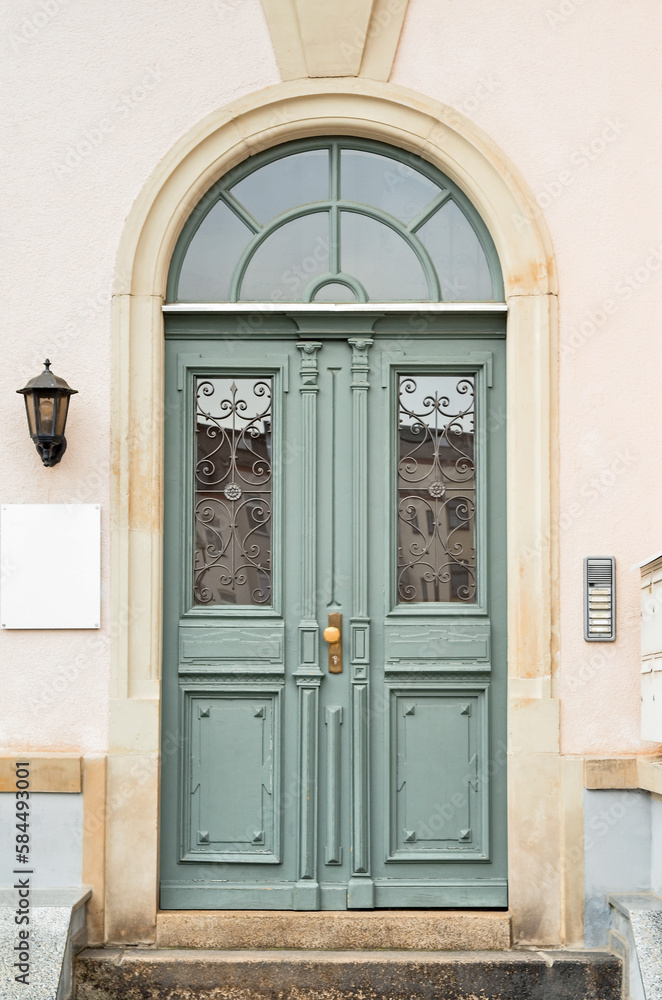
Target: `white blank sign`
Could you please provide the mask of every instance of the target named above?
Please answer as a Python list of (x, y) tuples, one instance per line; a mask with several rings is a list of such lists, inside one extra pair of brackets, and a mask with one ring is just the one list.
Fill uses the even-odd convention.
[(9, 629), (59, 629), (98, 628), (100, 624), (100, 506), (91, 504), (2, 504), (0, 526), (0, 626)]

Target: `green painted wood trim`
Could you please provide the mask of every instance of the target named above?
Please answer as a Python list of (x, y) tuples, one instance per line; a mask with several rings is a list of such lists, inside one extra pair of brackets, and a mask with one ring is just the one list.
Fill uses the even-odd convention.
[(299, 711), (299, 779), (300, 783), (299, 808), (298, 880), (295, 889), (295, 909), (319, 909), (319, 885), (317, 879), (317, 817), (318, 771), (319, 703), (319, 677), (312, 682), (297, 677)]
[(452, 192), (448, 189), (441, 192), (439, 196), (435, 199), (427, 206), (408, 224), (408, 228), (412, 233), (416, 233), (447, 201), (452, 200)]
[(342, 797), (341, 762), (341, 727), (343, 720), (343, 706), (327, 706), (325, 711), (326, 735), (326, 762), (327, 821), (326, 828), (325, 865), (338, 865), (342, 864), (343, 850), (341, 844), (341, 819)]
[(508, 888), (505, 879), (494, 879), (457, 881), (419, 880), (413, 879), (409, 881), (400, 880), (396, 883), (375, 881), (375, 907), (386, 908), (392, 907), (443, 908), (508, 908)]
[(261, 246), (272, 234), (285, 225), (300, 218), (316, 214), (329, 214), (333, 205), (330, 201), (318, 202), (313, 206), (301, 206), (283, 213), (272, 220), (253, 237), (242, 253), (235, 268), (230, 284), (229, 295), (230, 301), (246, 301), (249, 306), (249, 300), (241, 300), (241, 288), (248, 268), (255, 254)]
[[(326, 201), (292, 209), (273, 219), (254, 236), (242, 253), (236, 266), (230, 285), (230, 301), (251, 303), (249, 299), (241, 299), (241, 290), (245, 276), (254, 256), (259, 249), (276, 231), (294, 220), (316, 214), (327, 214), (329, 218), (329, 251), (331, 267), (339, 268), (339, 211), (350, 212), (377, 221), (396, 232), (407, 244), (418, 259), (426, 278), (430, 295), (430, 301), (441, 301), (441, 290), (435, 267), (427, 250), (421, 242), (413, 237), (407, 226), (385, 213), (373, 208), (349, 201)], [(332, 270), (328, 273), (335, 274), (340, 272)], [(347, 275), (343, 280), (347, 284)]]
[[(227, 681), (214, 676), (202, 678), (204, 683), (200, 684), (201, 677), (184, 677), (183, 681), (193, 681), (197, 683), (180, 683), (180, 729), (185, 750), (180, 757), (180, 777), (182, 793), (182, 807), (180, 811), (180, 857), (181, 861), (219, 863), (280, 864), (282, 860), (281, 853), (281, 829), (282, 825), (280, 809), (281, 794), (283, 690), (283, 682), (277, 680), (277, 686), (261, 684), (248, 673), (240, 683)], [(195, 744), (192, 731), (192, 708), (196, 698), (207, 698), (210, 702), (222, 696), (245, 700), (252, 703), (260, 697), (271, 701), (272, 713), (272, 736), (270, 741), (273, 746), (269, 827), (272, 841), (272, 849), (263, 853), (235, 851), (211, 850), (203, 852), (191, 849), (192, 809), (191, 794), (200, 776), (196, 768), (192, 754)], [(235, 671), (242, 669), (235, 665)]]
[(407, 226), (385, 213), (373, 208), (368, 209), (364, 206), (348, 201), (338, 201), (337, 206), (338, 210), (361, 215), (382, 223), (397, 233), (407, 242), (419, 261), (426, 277), (431, 301), (441, 301), (441, 292), (440, 285), (436, 270), (427, 249), (418, 239), (414, 238)]
[(370, 877), (355, 875), (349, 880), (347, 887), (347, 909), (370, 909), (375, 907), (375, 890), (373, 881)]
[(371, 840), (370, 831), (369, 701), (368, 671), (369, 663), (367, 652), (369, 641), (368, 592), (368, 400), (370, 368), (368, 354), (374, 339), (354, 336), (347, 341), (352, 350), (352, 486), (353, 496), (352, 551), (352, 575), (353, 579), (351, 633), (352, 704), (352, 876), (362, 876), (361, 882), (348, 891), (348, 907), (371, 906), (373, 895), (369, 885)]
[(302, 519), (301, 530), (302, 552), (301, 583), (301, 618), (300, 627), (306, 636), (314, 632), (314, 650), (310, 648), (311, 640), (307, 638), (302, 640), (299, 673), (319, 675), (318, 638), (318, 624), (316, 618), (316, 591), (317, 563), (316, 554), (317, 532), (316, 528), (317, 508), (317, 416), (318, 370), (317, 353), (323, 347), (320, 342), (305, 341), (296, 345), (301, 352), (300, 383), (301, 403), (301, 450), (302, 456), (301, 473)]
[(347, 275), (341, 272), (336, 273), (328, 272), (327, 273), (309, 283), (305, 288), (302, 294), (302, 302), (309, 303), (313, 301), (315, 295), (320, 289), (329, 284), (341, 284), (350, 289), (355, 295), (358, 302), (363, 303), (368, 303), (368, 295), (363, 285), (351, 275)]
[[(386, 737), (389, 744), (387, 754), (392, 766), (386, 795), (384, 801), (384, 823), (390, 834), (389, 852), (385, 863), (440, 861), (489, 864), (492, 860), (489, 817), (490, 783), (489, 769), (485, 766), (488, 760), (489, 706), (491, 681), (487, 679), (475, 679), (460, 681), (446, 677), (438, 680), (427, 678), (422, 681), (419, 675), (412, 679), (400, 677), (396, 680), (387, 679), (385, 683), (389, 706), (389, 724), (386, 729)], [(396, 799), (397, 782), (401, 779), (395, 772), (399, 756), (397, 742), (397, 721), (395, 713), (401, 700), (408, 697), (414, 698), (418, 695), (445, 695), (460, 701), (464, 698), (476, 700), (475, 716), (477, 756), (475, 756), (473, 775), (467, 764), (466, 776), (473, 793), (470, 810), (476, 848), (461, 853), (457, 851), (422, 849), (415, 843), (405, 850), (398, 842), (398, 811)]]
[(221, 199), (244, 224), (255, 233), (258, 233), (262, 228), (257, 220), (234, 198), (230, 192), (224, 190)]
[(337, 274), (340, 270), (340, 220), (338, 206), (340, 198), (340, 146), (335, 142), (330, 148), (330, 193), (332, 204), (330, 219), (330, 273)]
[[(505, 881), (488, 877), (490, 872), (505, 874), (505, 835), (502, 810), (505, 799), (504, 774), (490, 775), (492, 806), (496, 820), (490, 832), (490, 849), (494, 851), (493, 866), (467, 851), (460, 860), (456, 855), (440, 863), (454, 877), (437, 877), (439, 872), (425, 869), (430, 855), (414, 859), (416, 844), (404, 856), (395, 836), (391, 836), (391, 861), (385, 864), (385, 856), (374, 848), (369, 855), (370, 839), (363, 839), (363, 832), (369, 833), (368, 820), (374, 823), (371, 836), (376, 839), (386, 813), (377, 785), (384, 766), (384, 744), (380, 738), (380, 698), (383, 671), (386, 688), (409, 692), (424, 691), (474, 690), (477, 685), (490, 683), (491, 699), (496, 706), (490, 722), (491, 733), (486, 733), (491, 748), (500, 747), (501, 721), (505, 716), (502, 669), (505, 662), (503, 627), (504, 615), (501, 580), (503, 550), (499, 534), (502, 521), (498, 517), (490, 522), (490, 547), (495, 546), (489, 593), (491, 604), (498, 601), (498, 608), (491, 607), (494, 623), (493, 663), (489, 656), (489, 621), (484, 612), (448, 605), (448, 613), (438, 614), (439, 606), (427, 607), (413, 615), (394, 612), (386, 617), (387, 640), (382, 654), (380, 638), (383, 600), (374, 601), (373, 584), (381, 592), (384, 566), (381, 555), (382, 544), (371, 540), (369, 574), (369, 612), (374, 615), (372, 678), (367, 677), (368, 662), (369, 620), (355, 614), (354, 587), (355, 541), (338, 567), (347, 583), (339, 583), (335, 599), (349, 612), (346, 628), (348, 636), (346, 676), (339, 679), (332, 689), (333, 680), (306, 664), (293, 677), (289, 665), (285, 682), (288, 690), (288, 722), (282, 733), (289, 732), (287, 748), (283, 747), (283, 766), (291, 769), (287, 783), (298, 783), (292, 799), (291, 827), (288, 831), (288, 851), (283, 851), (283, 863), (289, 869), (280, 871), (271, 858), (239, 885), (239, 865), (231, 875), (232, 882), (202, 886), (192, 874), (194, 859), (184, 867), (180, 892), (171, 893), (171, 864), (167, 870), (161, 906), (181, 906), (167, 899), (182, 899), (185, 892), (197, 890), (197, 901), (183, 904), (192, 908), (314, 909), (320, 906), (334, 908), (369, 908), (373, 906), (502, 906), (506, 900)], [(381, 388), (384, 373), (388, 389), (394, 364), (408, 363), (413, 358), (424, 370), (427, 363), (439, 371), (450, 365), (466, 369), (469, 364), (475, 365), (483, 377), (486, 399), (490, 399), (491, 417), (498, 413), (504, 398), (505, 345), (490, 338), (497, 320), (482, 320), (489, 328), (485, 343), (476, 343), (474, 338), (480, 334), (471, 319), (467, 337), (459, 336), (456, 318), (434, 319), (440, 330), (447, 327), (450, 337), (433, 341), (427, 336), (432, 332), (426, 320), (420, 338), (417, 323), (406, 328), (417, 332), (403, 341), (401, 335), (403, 320), (390, 317), (378, 320), (379, 330), (370, 348), (363, 351), (363, 360), (355, 343), (348, 343), (348, 328), (353, 329), (354, 319), (334, 317), (334, 322), (317, 331), (325, 342), (312, 351), (312, 358), (306, 354), (303, 343), (297, 343), (296, 331), (278, 319), (283, 338), (281, 360), (286, 353), (291, 362), (299, 358), (301, 371), (298, 388), (291, 385), (286, 410), (281, 410), (288, 437), (294, 432), (300, 445), (304, 408), (315, 424), (321, 422), (324, 430), (327, 415), (325, 394), (318, 397), (318, 383), (322, 392), (327, 392), (323, 381), (328, 371), (344, 371), (341, 384), (344, 410), (339, 420), (338, 437), (337, 460), (346, 479), (347, 507), (340, 506), (349, 516), (343, 520), (339, 515), (336, 535), (339, 541), (360, 508), (354, 498), (354, 487), (361, 482), (354, 469), (354, 458), (345, 453), (357, 434), (362, 438), (362, 420), (354, 414), (361, 398), (368, 404), (366, 434), (369, 428), (371, 445), (363, 461), (371, 486), (376, 484), (376, 496), (382, 496), (384, 456), (387, 452), (388, 393)], [(241, 610), (229, 612), (236, 619), (213, 623), (203, 618), (195, 620), (186, 616), (179, 627), (185, 629), (189, 645), (185, 656), (180, 656), (180, 683), (195, 685), (195, 691), (208, 690), (204, 685), (240, 684), (241, 690), (261, 684), (272, 689), (280, 684), (284, 666), (278, 639), (282, 622), (274, 623), (274, 616), (257, 617), (248, 609), (253, 622), (241, 617)], [(276, 368), (276, 344), (268, 342), (261, 326), (260, 343), (249, 344), (245, 338), (252, 336), (245, 317), (223, 317), (181, 318), (190, 324), (189, 337), (200, 338), (203, 327), (220, 341), (215, 355), (222, 363), (213, 366), (215, 371), (233, 369), (235, 364), (257, 359), (261, 370), (270, 354), (270, 367)], [(327, 784), (330, 762), (324, 755), (329, 740), (320, 737), (328, 732), (326, 710), (331, 701), (333, 707), (346, 706), (348, 733), (340, 726), (343, 750), (340, 762), (341, 776), (345, 783), (341, 813), (341, 840), (334, 845), (344, 847), (344, 860), (324, 870), (323, 863), (330, 843), (335, 855), (328, 805), (334, 801)], [(225, 677), (221, 660), (231, 661), (229, 645), (214, 663), (206, 663), (214, 670), (196, 669), (197, 663), (207, 662), (207, 654), (190, 645), (194, 632), (203, 636), (214, 627), (223, 631), (220, 641), (225, 642), (225, 632), (236, 624), (238, 637), (246, 635), (247, 653), (264, 637), (252, 635), (259, 628), (270, 635), (258, 662), (254, 664), (250, 676)], [(288, 525), (288, 538), (296, 554), (292, 584), (288, 589), (292, 612), (299, 602), (301, 577), (298, 572), (303, 549), (302, 526), (303, 499), (303, 458), (297, 460), (296, 477), (287, 481), (296, 499)], [(169, 399), (174, 398), (178, 408), (184, 405), (183, 392), (177, 390), (178, 374), (184, 385), (190, 369), (197, 370), (203, 356), (212, 350), (202, 341), (187, 344), (180, 331), (182, 348), (189, 351), (186, 360), (178, 358), (177, 343), (167, 342)], [(171, 500), (178, 513), (181, 499), (180, 419), (177, 412), (171, 414), (169, 449)], [(422, 626), (429, 626), (445, 637), (451, 629), (453, 634), (452, 662), (441, 664), (429, 652), (418, 655)], [(305, 621), (305, 639), (309, 649), (317, 650), (319, 643), (318, 623), (314, 615), (319, 595), (313, 605), (313, 618)], [(372, 773), (372, 803), (366, 818), (365, 795), (360, 794), (360, 804), (354, 796), (354, 789), (367, 786), (368, 764)], [(323, 525), (328, 513), (327, 488), (318, 485), (316, 502), (322, 507), (315, 512)], [(490, 463), (490, 476), (497, 476), (500, 484), (505, 468), (505, 457), (499, 449), (495, 468), (493, 451)], [(177, 640), (169, 627), (165, 643), (170, 664), (176, 661)], [(318, 462), (314, 443), (309, 455), (311, 469), (322, 470), (322, 483), (328, 484), (325, 468)], [(369, 762), (369, 731), (362, 718), (369, 718), (373, 742), (377, 741), (378, 751)], [(226, 355), (224, 343), (232, 325), (238, 338), (234, 348)], [(169, 562), (170, 593), (176, 594), (179, 589), (178, 574)], [(460, 661), (457, 651), (458, 635), (473, 644)], [(174, 732), (170, 698), (164, 718), (164, 732)], [(182, 520), (177, 512), (177, 529), (171, 536), (173, 549), (178, 546)], [(368, 329), (351, 337), (353, 341), (373, 341)], [(503, 426), (490, 423), (485, 430), (502, 438)], [(326, 442), (324, 454), (325, 464), (329, 445), (328, 429), (320, 436), (319, 426), (316, 437)], [(308, 793), (318, 779), (322, 783), (317, 801)], [(361, 865), (361, 851), (369, 860), (368, 871), (353, 870)], [(167, 788), (177, 784), (177, 777), (170, 768)], [(165, 841), (169, 857), (173, 858), (172, 839), (169, 834)], [(297, 606), (294, 620), (288, 619), (295, 633), (300, 610)], [(370, 386), (368, 362), (371, 358), (375, 373)], [(278, 371), (282, 388), (287, 388), (282, 366)], [(494, 390), (488, 390), (491, 367), (494, 372)], [(317, 559), (326, 571), (328, 553)], [(373, 524), (377, 506), (369, 509), (369, 522)], [(384, 324), (392, 331), (388, 339), (381, 335)], [(394, 644), (396, 639), (409, 643), (405, 650)], [(291, 659), (297, 658), (296, 642), (292, 642)], [(171, 809), (165, 794), (164, 815)], [(317, 853), (311, 867), (310, 848)], [(355, 745), (345, 758), (343, 748)], [(352, 864), (352, 855), (356, 852), (358, 866)], [(303, 362), (313, 361), (304, 373)], [(272, 667), (279, 676), (267, 676)], [(176, 325), (175, 318), (169, 317), (167, 323)], [(414, 312), (411, 317), (416, 321), (421, 314)], [(497, 501), (500, 490), (493, 484)], [(334, 875), (345, 880), (333, 883)], [(473, 615), (477, 621), (472, 622), (465, 614)], [(329, 326), (333, 326), (333, 336), (328, 336)], [(364, 711), (366, 707), (374, 713), (371, 717)], [(437, 651), (443, 660), (449, 655)], [(411, 651), (414, 639), (419, 645)], [(372, 701), (368, 683), (373, 686)], [(382, 363), (382, 355), (387, 355), (386, 364)], [(168, 598), (171, 607), (177, 602)], [(480, 750), (484, 760), (487, 751)], [(317, 527), (320, 533), (328, 528)], [(487, 417), (486, 406), (481, 413)], [(343, 338), (342, 324), (346, 324)], [(316, 609), (322, 614), (322, 605)]]
[(287, 910), (294, 909), (294, 886), (290, 884), (275, 885), (271, 883), (250, 885), (243, 883), (228, 883), (219, 888), (192, 883), (169, 884), (162, 881), (160, 892), (160, 905), (162, 909), (211, 910), (217, 909), (230, 910)]
[(352, 875), (370, 876), (370, 854), (369, 737), (369, 714), (368, 687), (367, 683), (354, 683), (352, 687), (352, 850)]
[(366, 620), (368, 613), (368, 584), (367, 579), (368, 565), (367, 512), (368, 491), (367, 451), (368, 447), (367, 396), (369, 388), (369, 367), (368, 352), (373, 343), (371, 338), (354, 338), (347, 340), (352, 349), (352, 362), (351, 367), (353, 379), (351, 384), (353, 413), (352, 478), (354, 519), (353, 524), (353, 577), (354, 583), (353, 606), (353, 617)]
[(298, 690), (298, 769), (299, 785), (298, 808), (298, 880), (294, 888), (293, 905), (296, 909), (319, 909), (319, 886), (317, 880), (317, 814), (319, 715), (319, 687), (322, 675), (319, 665), (319, 628), (316, 616), (317, 562), (317, 433), (318, 353), (322, 346), (321, 342), (304, 342), (296, 345), (301, 352), (300, 380), (301, 410), (301, 443), (302, 453), (301, 476), (302, 513), (301, 534), (302, 555), (301, 578), (301, 619), (299, 627), (299, 666), (295, 673)]
[(319, 681), (313, 686), (309, 686), (304, 682), (300, 683), (298, 690), (299, 695), (300, 769), (301, 785), (299, 827), (299, 880), (316, 880), (316, 822), (317, 774), (318, 697)]

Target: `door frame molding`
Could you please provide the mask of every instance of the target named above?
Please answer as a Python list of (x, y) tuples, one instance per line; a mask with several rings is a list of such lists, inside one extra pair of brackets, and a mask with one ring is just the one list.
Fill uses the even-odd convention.
[(159, 758), (175, 749), (171, 735), (160, 731), (161, 614), (162, 596), (163, 306), (171, 254), (188, 215), (213, 183), (252, 153), (292, 139), (321, 135), (354, 135), (383, 141), (428, 159), (463, 189), (486, 223), (499, 253), (508, 305), (507, 344), (509, 735), (509, 838), (510, 894), (515, 942), (549, 946), (575, 939), (581, 884), (575, 851), (567, 847), (563, 813), (569, 802), (559, 744), (558, 702), (554, 696), (558, 594), (555, 516), (557, 505), (557, 282), (551, 241), (534, 195), (498, 147), (461, 114), (407, 88), (363, 79), (327, 79), (284, 82), (240, 99), (205, 118), (180, 140), (154, 171), (130, 211), (118, 252), (112, 314), (112, 489), (111, 510), (112, 650), (105, 839), (106, 870), (105, 939), (108, 943), (154, 943), (158, 900)]

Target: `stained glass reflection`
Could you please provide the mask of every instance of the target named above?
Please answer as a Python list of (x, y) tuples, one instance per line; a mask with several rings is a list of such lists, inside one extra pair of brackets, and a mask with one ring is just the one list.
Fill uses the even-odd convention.
[(475, 507), (476, 484), (475, 465), (475, 377), (471, 375), (416, 375), (398, 376), (398, 542), (397, 595), (400, 602), (473, 602), (476, 594)]
[(196, 384), (195, 544), (194, 563), (194, 600), (197, 605), (265, 605), (271, 602), (272, 472), (272, 376), (259, 377), (197, 377)]

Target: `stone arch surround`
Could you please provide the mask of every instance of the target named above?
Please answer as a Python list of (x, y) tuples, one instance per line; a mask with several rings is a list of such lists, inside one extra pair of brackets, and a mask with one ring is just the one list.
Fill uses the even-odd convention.
[(213, 182), (252, 153), (292, 139), (320, 135), (354, 135), (383, 141), (423, 156), (453, 180), (468, 195), (490, 231), (501, 260), (507, 305), (508, 419), (509, 840), (510, 894), (514, 941), (530, 945), (570, 944), (581, 940), (582, 871), (575, 814), (581, 803), (581, 762), (561, 759), (554, 673), (557, 591), (557, 561), (552, 530), (557, 494), (556, 419), (557, 284), (551, 242), (535, 199), (516, 171), (493, 142), (462, 115), (422, 95), (390, 84), (356, 78), (291, 81), (247, 96), (207, 117), (190, 131), (159, 164), (131, 209), (118, 252), (112, 319), (112, 615), (114, 627), (105, 834), (105, 940), (110, 943), (138, 944), (154, 942), (158, 896), (158, 767), (161, 748), (168, 753), (168, 734), (160, 732), (163, 354), (163, 305), (171, 253), (187, 217)]

